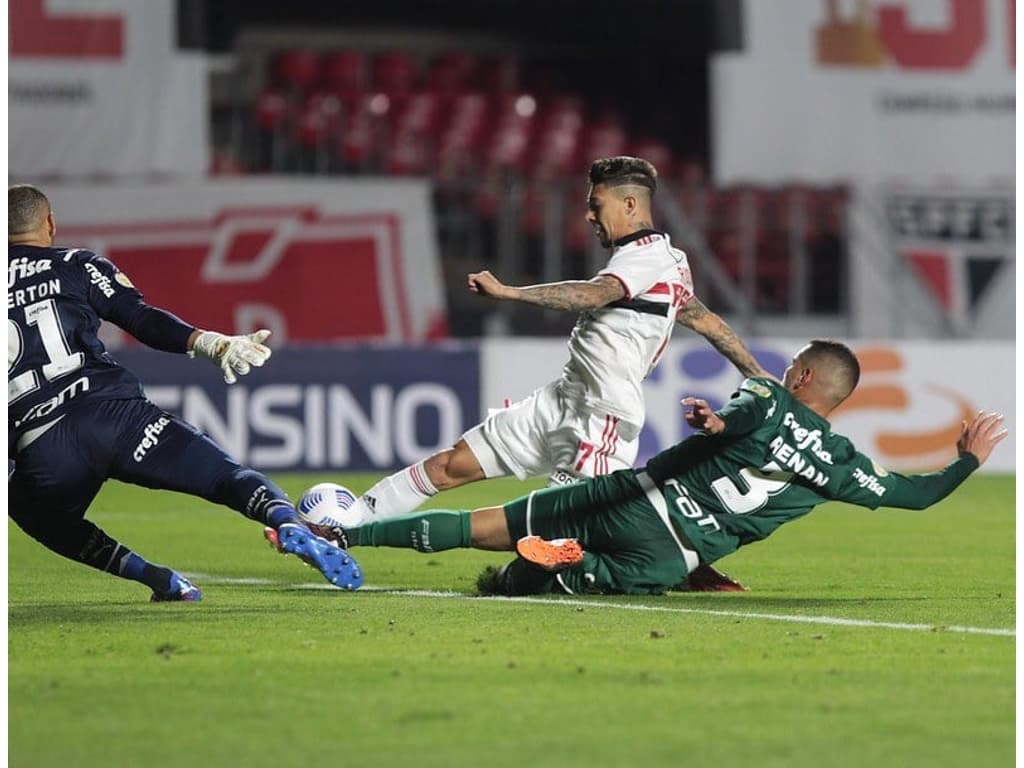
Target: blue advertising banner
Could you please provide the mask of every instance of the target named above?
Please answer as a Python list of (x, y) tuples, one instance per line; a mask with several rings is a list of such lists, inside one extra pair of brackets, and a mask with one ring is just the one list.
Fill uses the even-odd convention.
[(207, 363), (144, 349), (118, 349), (113, 357), (141, 377), (149, 398), (203, 430), (239, 461), (264, 470), (284, 471), (353, 470), (381, 471), (401, 467), (453, 444), (464, 431), (477, 423), (480, 410), (479, 356), (477, 348), (445, 345), (437, 348), (293, 347), (275, 350), (269, 363), (229, 386), (223, 382), (219, 370)]

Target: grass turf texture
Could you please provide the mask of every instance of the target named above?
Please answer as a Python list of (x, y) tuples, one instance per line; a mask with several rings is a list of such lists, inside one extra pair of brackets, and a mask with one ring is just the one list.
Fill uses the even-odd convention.
[[(363, 591), (350, 594), (309, 588), (323, 582), (295, 558), (277, 556), (263, 544), (259, 526), (196, 499), (109, 483), (93, 506), (90, 517), (145, 556), (197, 576), (206, 598), (200, 604), (148, 604), (148, 590), (53, 556), (9, 523), (9, 761), (17, 766), (198, 766), (371, 765), (375, 766), (716, 765), (725, 766), (1010, 765), (1014, 754), (1014, 637), (788, 622), (710, 612), (821, 616), (928, 625), (1009, 628), (1015, 626), (1013, 477), (975, 477), (946, 502), (926, 512), (865, 511), (833, 503), (719, 564), (753, 589), (749, 594), (674, 594), (659, 598), (588, 598), (593, 605), (543, 604)], [(369, 585), (469, 593), (481, 567), (506, 561), (501, 554), (357, 549)], [(470, 508), (512, 498), (527, 486), (496, 480), (441, 495), (432, 506)], [(293, 495), (327, 476), (284, 476), (278, 478)], [(695, 612), (626, 610), (597, 604), (689, 609)], [(374, 478), (350, 475), (340, 480), (359, 492)]]

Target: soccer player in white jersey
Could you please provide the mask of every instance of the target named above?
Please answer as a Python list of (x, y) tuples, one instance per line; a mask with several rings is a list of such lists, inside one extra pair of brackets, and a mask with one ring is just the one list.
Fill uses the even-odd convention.
[[(668, 235), (653, 228), (651, 206), (658, 171), (647, 160), (631, 157), (613, 157), (595, 161), (590, 168), (586, 218), (611, 256), (607, 266), (590, 280), (560, 282), (521, 287), (506, 286), (488, 271), (468, 275), (469, 289), (490, 298), (525, 302), (545, 308), (581, 313), (569, 341), (570, 358), (559, 380), (549, 383), (525, 399), (495, 413), (463, 435), (457, 443), (378, 482), (363, 495), (352, 509), (353, 521), (364, 523), (409, 513), (438, 492), (487, 478), (515, 475), (518, 479), (547, 474), (551, 485), (568, 483), (633, 466), (645, 413), (641, 383), (656, 366), (668, 342), (676, 321), (702, 335), (747, 377), (767, 375), (729, 326), (695, 297), (686, 253), (673, 246)], [(743, 589), (708, 566), (690, 576), (691, 589)]]

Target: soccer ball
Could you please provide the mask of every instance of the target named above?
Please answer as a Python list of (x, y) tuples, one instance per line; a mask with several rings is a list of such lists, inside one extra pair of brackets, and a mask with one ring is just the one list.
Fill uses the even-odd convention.
[(296, 507), (300, 518), (309, 525), (323, 529), (352, 527), (361, 523), (358, 510), (352, 509), (356, 501), (354, 494), (344, 486), (327, 482), (315, 485), (304, 492), (300, 498)]

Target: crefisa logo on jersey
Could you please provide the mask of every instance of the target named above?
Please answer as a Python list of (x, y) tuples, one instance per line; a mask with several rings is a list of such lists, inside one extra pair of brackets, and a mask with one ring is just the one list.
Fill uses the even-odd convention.
[(49, 259), (43, 259), (31, 261), (26, 257), (22, 257), (9, 263), (8, 282), (8, 288), (13, 287), (18, 280), (34, 276), (43, 272), (49, 271), (52, 267), (52, 261)]
[(90, 282), (94, 285), (102, 292), (105, 297), (109, 298), (114, 295), (115, 290), (110, 278), (103, 274), (99, 269), (89, 262), (85, 262), (84, 265), (90, 276)]
[(165, 427), (171, 423), (167, 417), (161, 417), (157, 420), (147, 425), (144, 430), (144, 437), (136, 447), (134, 451), (133, 456), (135, 462), (141, 462), (149, 450), (157, 445), (159, 441), (158, 437), (163, 431)]

